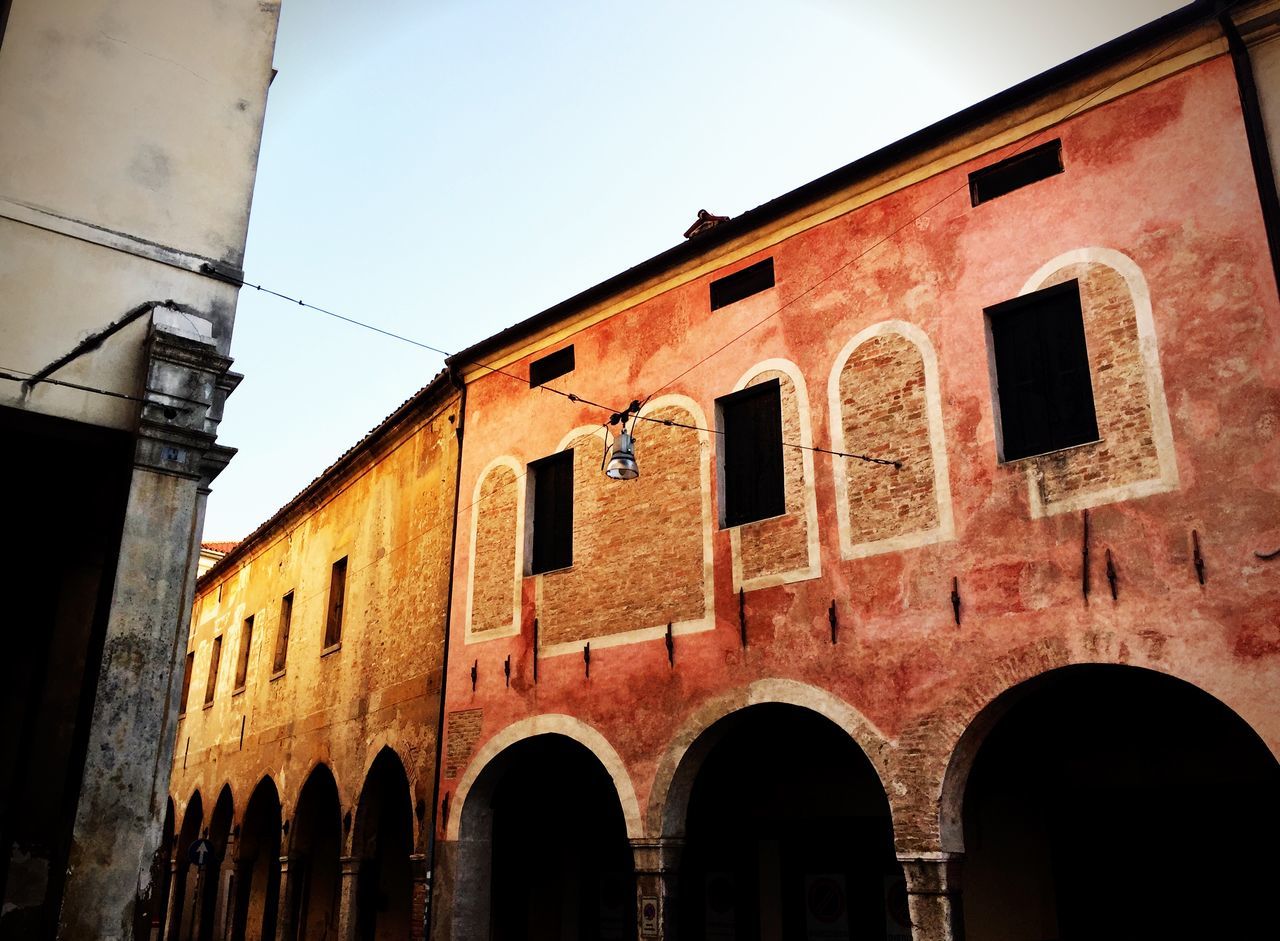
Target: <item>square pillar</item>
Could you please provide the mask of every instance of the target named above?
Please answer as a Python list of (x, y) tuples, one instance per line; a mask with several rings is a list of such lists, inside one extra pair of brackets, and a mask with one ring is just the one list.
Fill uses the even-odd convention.
[(961, 898), (961, 878), (962, 854), (943, 852), (899, 853), (898, 858), (904, 872), (914, 941), (964, 941), (964, 931)]
[(637, 936), (642, 941), (653, 939), (670, 941), (676, 937), (675, 914), (679, 860), (684, 844), (682, 840), (660, 838), (650, 839), (631, 839), (635, 867)]
[(293, 894), (294, 890), (290, 883), (290, 869), (291, 857), (282, 855), (279, 860), (280, 871), (276, 929), (275, 936), (276, 941), (294, 941), (293, 908)]
[(355, 933), (357, 906), (359, 869), (361, 861), (358, 857), (344, 856), (339, 859), (341, 872), (340, 879), (338, 906), (337, 941), (353, 941)]

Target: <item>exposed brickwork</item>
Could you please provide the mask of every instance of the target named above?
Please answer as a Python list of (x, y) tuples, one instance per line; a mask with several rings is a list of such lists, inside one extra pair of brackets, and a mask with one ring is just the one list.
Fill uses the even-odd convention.
[(1079, 282), (1100, 442), (1036, 460), (1042, 474), (1042, 498), (1046, 506), (1066, 498), (1159, 477), (1159, 462), (1153, 439), (1153, 425), (1138, 335), (1135, 306), (1123, 276), (1102, 264), (1079, 264), (1060, 269), (1038, 286), (1044, 288), (1076, 278)]
[[(695, 431), (643, 422), (637, 430), (636, 453), (642, 475), (632, 482), (611, 481), (601, 471), (602, 437), (588, 434), (574, 442), (574, 528), (573, 567), (544, 577), (540, 608), (540, 640), (543, 645), (579, 641), (703, 616), (704, 610), (704, 558), (701, 465), (708, 458)], [(651, 413), (690, 425), (698, 423), (686, 410), (667, 406)]]
[(901, 470), (852, 459), (843, 459), (847, 477), (850, 528), (853, 544), (871, 542), (934, 529), (938, 524), (938, 512), (926, 400), (926, 379), (922, 354), (910, 340), (898, 334), (887, 334), (871, 338), (854, 350), (839, 376), (846, 451), (902, 461)]
[[(740, 546), (743, 578), (747, 580), (763, 576), (790, 572), (808, 567), (808, 523), (805, 511), (805, 487), (803, 453), (799, 448), (783, 448), (786, 515), (740, 526)], [(779, 380), (782, 412), (782, 435), (784, 442), (801, 442), (801, 421), (798, 399), (793, 381), (784, 373), (772, 370), (758, 374), (746, 384), (752, 386), (775, 379)]]
[(465, 767), (472, 754), (479, 739), (483, 721), (483, 709), (469, 709), (450, 712), (447, 716), (446, 739), (446, 759), (444, 773), (444, 778), (456, 778)]
[(512, 469), (503, 464), (491, 469), (482, 483), (479, 503), (474, 507), (476, 531), (471, 622), (471, 632), (476, 633), (510, 627), (512, 621), (517, 540), (522, 536), (516, 530), (518, 487), (521, 483)]

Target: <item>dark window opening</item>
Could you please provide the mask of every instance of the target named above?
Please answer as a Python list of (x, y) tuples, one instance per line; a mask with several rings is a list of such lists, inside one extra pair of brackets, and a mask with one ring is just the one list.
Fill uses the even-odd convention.
[(1054, 140), (971, 173), (969, 179), (972, 206), (975, 206), (1062, 172), (1064, 168), (1061, 152), (1061, 140)]
[(286, 664), (292, 613), (294, 598), (294, 593), (290, 591), (284, 595), (281, 601), (280, 616), (277, 633), (273, 664), (273, 674), (283, 671)]
[(729, 527), (780, 515), (785, 512), (784, 467), (782, 448), (780, 385), (775, 378), (716, 400), (722, 435), (723, 526)]
[(347, 556), (334, 563), (332, 568), (328, 612), (325, 631), (324, 648), (328, 649), (336, 645), (341, 641), (345, 596), (345, 587), (347, 567)]
[(211, 654), (209, 670), (204, 699), (205, 707), (213, 703), (215, 695), (223, 640), (221, 635), (214, 638)]
[(574, 370), (575, 366), (575, 358), (573, 344), (530, 363), (529, 372), (529, 387), (533, 388), (551, 381)]
[(773, 287), (775, 283), (774, 266), (773, 258), (768, 258), (725, 277), (712, 281), (710, 285), (710, 306), (713, 311), (734, 303)]
[(180, 715), (185, 714), (187, 710), (195, 655), (194, 651), (189, 651), (186, 655), (185, 660), (180, 703)]
[(1074, 280), (987, 308), (993, 346), (1003, 451), (1002, 458), (1007, 461), (1057, 450), (1097, 440), (1098, 434), (1078, 283)]
[(532, 546), (531, 575), (568, 567), (572, 564), (573, 496), (573, 450), (570, 449), (531, 463), (529, 467), (533, 491)]
[(241, 690), (246, 686), (247, 676), (253, 632), (254, 616), (250, 616), (244, 620), (237, 664), (235, 683), (235, 690)]

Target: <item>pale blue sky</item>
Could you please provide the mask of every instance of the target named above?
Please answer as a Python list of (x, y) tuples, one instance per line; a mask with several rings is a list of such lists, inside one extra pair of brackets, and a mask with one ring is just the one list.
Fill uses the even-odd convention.
[[(1054, 4), (1000, 0), (785, 0), (650, 0), (638, 3), (481, 0), (284, 0), (250, 228), (246, 278), (450, 351), (460, 349), (678, 243), (699, 208), (733, 216), (1182, 5), (1168, 0), (1080, 0)], [(442, 357), (245, 289), (241, 294), (232, 351), (245, 380), (229, 401), (219, 439), (241, 451), (213, 486), (204, 539), (235, 539), (247, 535), (441, 368)]]

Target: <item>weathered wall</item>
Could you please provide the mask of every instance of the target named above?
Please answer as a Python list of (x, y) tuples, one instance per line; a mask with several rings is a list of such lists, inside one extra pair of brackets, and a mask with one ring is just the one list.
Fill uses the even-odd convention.
[[(407, 773), (411, 792), (404, 801), (429, 806), (433, 792), (457, 455), (458, 395), (447, 389), (421, 396), (408, 412), (356, 449), (342, 469), (326, 476), (212, 569), (199, 583), (188, 648), (195, 653), (190, 692), (178, 733), (171, 787), (179, 821), (196, 793), (201, 795), (207, 827), (214, 798), (229, 785), (236, 826), (242, 823), (250, 795), (265, 775), (279, 792), (284, 821), (293, 819), (302, 787), (318, 764), (333, 770), (343, 813), (355, 814), (370, 765), (384, 747), (393, 750)], [(348, 558), (344, 619), (340, 645), (326, 651), (324, 636), (332, 562)], [(283, 597), (294, 595), (285, 669), (272, 672)], [(245, 620), (254, 617), (245, 685), (234, 689)], [(213, 702), (204, 706), (213, 643), (221, 636), (223, 648)], [(412, 844), (421, 854), (426, 836), (415, 824)]]
[[(550, 385), (615, 407), (662, 389), (704, 416), (766, 363), (790, 361), (810, 394), (803, 410), (784, 395), (785, 434), (822, 446), (904, 461), (902, 471), (814, 453), (810, 476), (789, 457), (787, 517), (733, 531), (712, 527), (710, 572), (688, 567), (680, 587), (638, 573), (700, 523), (697, 499), (664, 500), (665, 531), (647, 529), (648, 502), (630, 503), (652, 476), (716, 505), (717, 478), (645, 449), (670, 438), (715, 464), (716, 436), (639, 424), (639, 482), (604, 481), (596, 454), (576, 479), (574, 568), (523, 583), (519, 635), (453, 635), (446, 692), (449, 721), (441, 789), (451, 798), (438, 835), (455, 840), (469, 789), (486, 761), (521, 735), (589, 727), (609, 746), (596, 751), (616, 781), (633, 788), (643, 835), (672, 834), (663, 813), (673, 768), (696, 733), (729, 708), (780, 697), (838, 716), (878, 767), (892, 807), (899, 852), (941, 851), (942, 777), (961, 733), (981, 708), (1017, 682), (1071, 662), (1135, 663), (1188, 680), (1229, 705), (1280, 754), (1278, 574), (1252, 554), (1280, 545), (1277, 331), (1280, 316), (1231, 63), (1216, 44), (1121, 91), (1056, 99), (1057, 115), (1021, 128), (1032, 144), (1061, 136), (1066, 172), (972, 208), (966, 174), (1014, 152), (1019, 133), (864, 199), (855, 193), (724, 249), (632, 303), (613, 299), (499, 364), (518, 375), (541, 353), (572, 341), (577, 369)], [(1069, 277), (1080, 277), (1101, 444), (1007, 464), (1000, 462), (984, 308)], [(520, 468), (571, 443), (566, 430), (597, 425), (609, 415), (493, 373), (474, 374), (467, 403), (487, 419), (464, 449), (461, 490), (473, 493), (481, 470), (499, 458)], [(677, 634), (672, 667), (654, 613), (705, 578), (713, 593), (712, 629)], [(708, 281), (772, 255), (777, 287), (710, 313)], [(488, 509), (482, 501), (459, 510), (454, 613), (466, 618), (468, 572), (489, 570), (469, 534)], [(819, 564), (795, 578), (766, 578), (801, 567), (799, 480), (814, 505)], [(1090, 509), (1091, 595), (1082, 597), (1083, 509)], [(601, 578), (597, 541), (622, 558)], [(1208, 567), (1202, 586), (1192, 559), (1194, 529)], [(738, 586), (745, 586), (745, 649), (740, 641)], [(1118, 579), (1113, 601), (1103, 562), (1109, 551)], [(534, 682), (533, 620), (543, 635)], [(828, 612), (834, 602), (839, 642), (832, 644)], [(570, 645), (552, 625), (575, 623)], [(589, 678), (579, 652), (592, 641)], [(960, 595), (960, 624), (952, 613), (953, 584)], [(574, 591), (574, 579), (590, 580), (594, 591)]]

